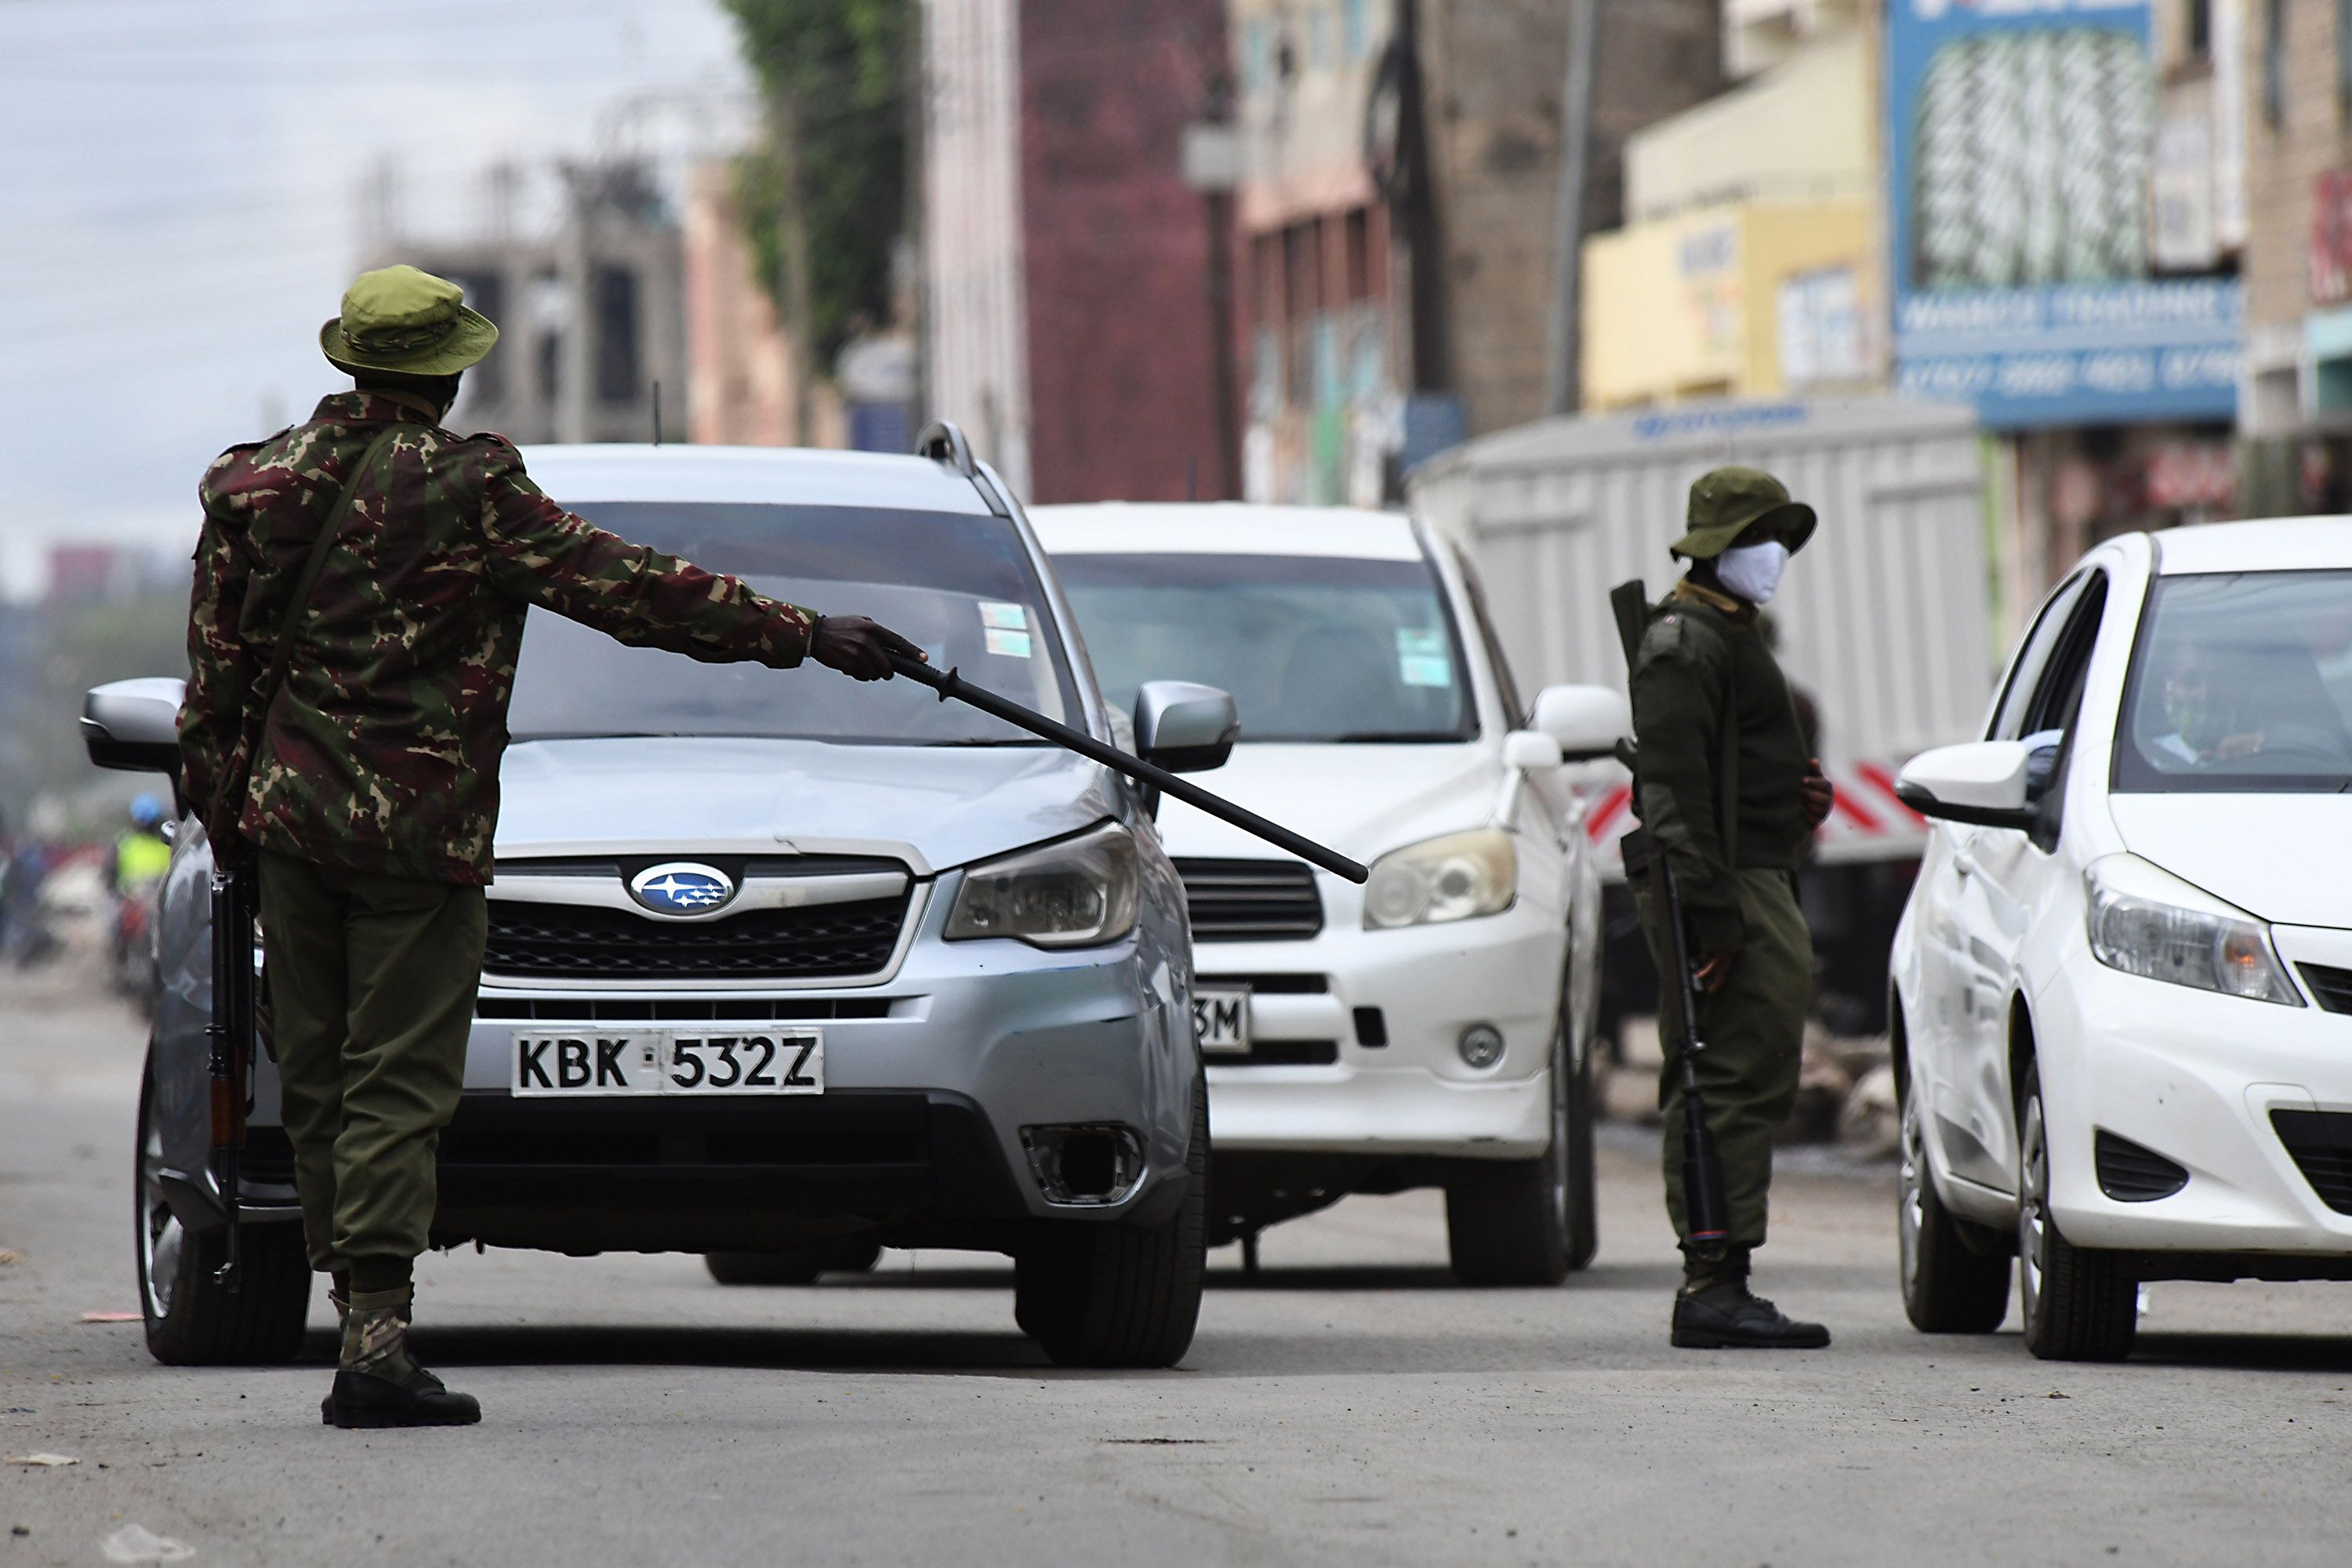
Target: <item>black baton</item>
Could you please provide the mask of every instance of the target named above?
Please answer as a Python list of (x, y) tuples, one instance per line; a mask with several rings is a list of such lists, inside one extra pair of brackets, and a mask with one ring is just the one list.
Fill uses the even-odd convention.
[(953, 667), (943, 673), (923, 661), (895, 653), (889, 655), (897, 673), (936, 690), (941, 701), (953, 698), (1180, 799), (1351, 882), (1362, 884), (1369, 874), (1363, 866), (1204, 790), (1171, 773), (982, 688), (962, 680)]

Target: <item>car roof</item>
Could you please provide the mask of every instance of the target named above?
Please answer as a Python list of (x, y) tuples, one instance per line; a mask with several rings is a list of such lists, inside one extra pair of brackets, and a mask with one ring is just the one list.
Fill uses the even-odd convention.
[(2352, 517), (2334, 516), (2265, 520), (2185, 526), (2152, 535), (2158, 547), (2159, 574), (2166, 575), (2271, 570), (2352, 568)]
[(1049, 554), (1183, 553), (1313, 556), (1395, 561), (1420, 560), (1423, 553), (1410, 520), (1401, 514), (1347, 508), (1279, 506), (1229, 502), (1192, 503), (1103, 503), (1037, 506), (1028, 510), (1032, 525)]
[(985, 515), (991, 510), (975, 485), (939, 461), (913, 456), (802, 448), (741, 447), (687, 445), (533, 445), (521, 449), (532, 480), (562, 506), (604, 501), (671, 501), (852, 506)]

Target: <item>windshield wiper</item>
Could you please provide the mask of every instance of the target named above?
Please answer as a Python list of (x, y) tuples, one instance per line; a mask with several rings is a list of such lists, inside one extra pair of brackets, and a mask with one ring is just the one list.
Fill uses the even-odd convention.
[(1343, 733), (1332, 738), (1332, 743), (1413, 743), (1459, 742), (1465, 738), (1456, 731), (1359, 731)]

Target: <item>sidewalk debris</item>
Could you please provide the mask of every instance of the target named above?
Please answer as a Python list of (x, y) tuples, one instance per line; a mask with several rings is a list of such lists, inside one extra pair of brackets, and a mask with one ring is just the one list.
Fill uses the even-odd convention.
[(135, 1322), (143, 1321), (142, 1313), (137, 1311), (110, 1310), (85, 1311), (79, 1316), (82, 1322), (97, 1323)]
[(0, 1462), (14, 1465), (49, 1468), (77, 1465), (81, 1462), (78, 1457), (70, 1457), (45, 1452), (37, 1452), (26, 1456), (5, 1458)]
[(23, 1254), (17, 1249), (0, 1247), (0, 1266), (14, 1265), (23, 1261)]
[(184, 1562), (198, 1554), (194, 1547), (175, 1538), (157, 1534), (134, 1522), (124, 1526), (100, 1542), (102, 1554), (110, 1562), (120, 1563), (164, 1563)]

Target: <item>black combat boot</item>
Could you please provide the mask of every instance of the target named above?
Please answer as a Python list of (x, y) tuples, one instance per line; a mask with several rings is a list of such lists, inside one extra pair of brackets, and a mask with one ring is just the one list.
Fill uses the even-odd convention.
[(1673, 1310), (1671, 1343), (1679, 1348), (1760, 1348), (1818, 1349), (1829, 1346), (1832, 1336), (1824, 1325), (1790, 1320), (1768, 1300), (1754, 1296), (1748, 1289), (1749, 1255), (1747, 1247), (1728, 1248), (1719, 1258), (1707, 1259), (1692, 1253), (1686, 1260), (1685, 1286), (1676, 1298)]
[(415, 1363), (405, 1352), (411, 1290), (405, 1287), (394, 1290), (351, 1293), (345, 1316), (341, 1364), (321, 1414), (324, 1422), (341, 1428), (366, 1428), (469, 1425), (480, 1421), (480, 1405), (471, 1395), (449, 1392), (436, 1376)]

